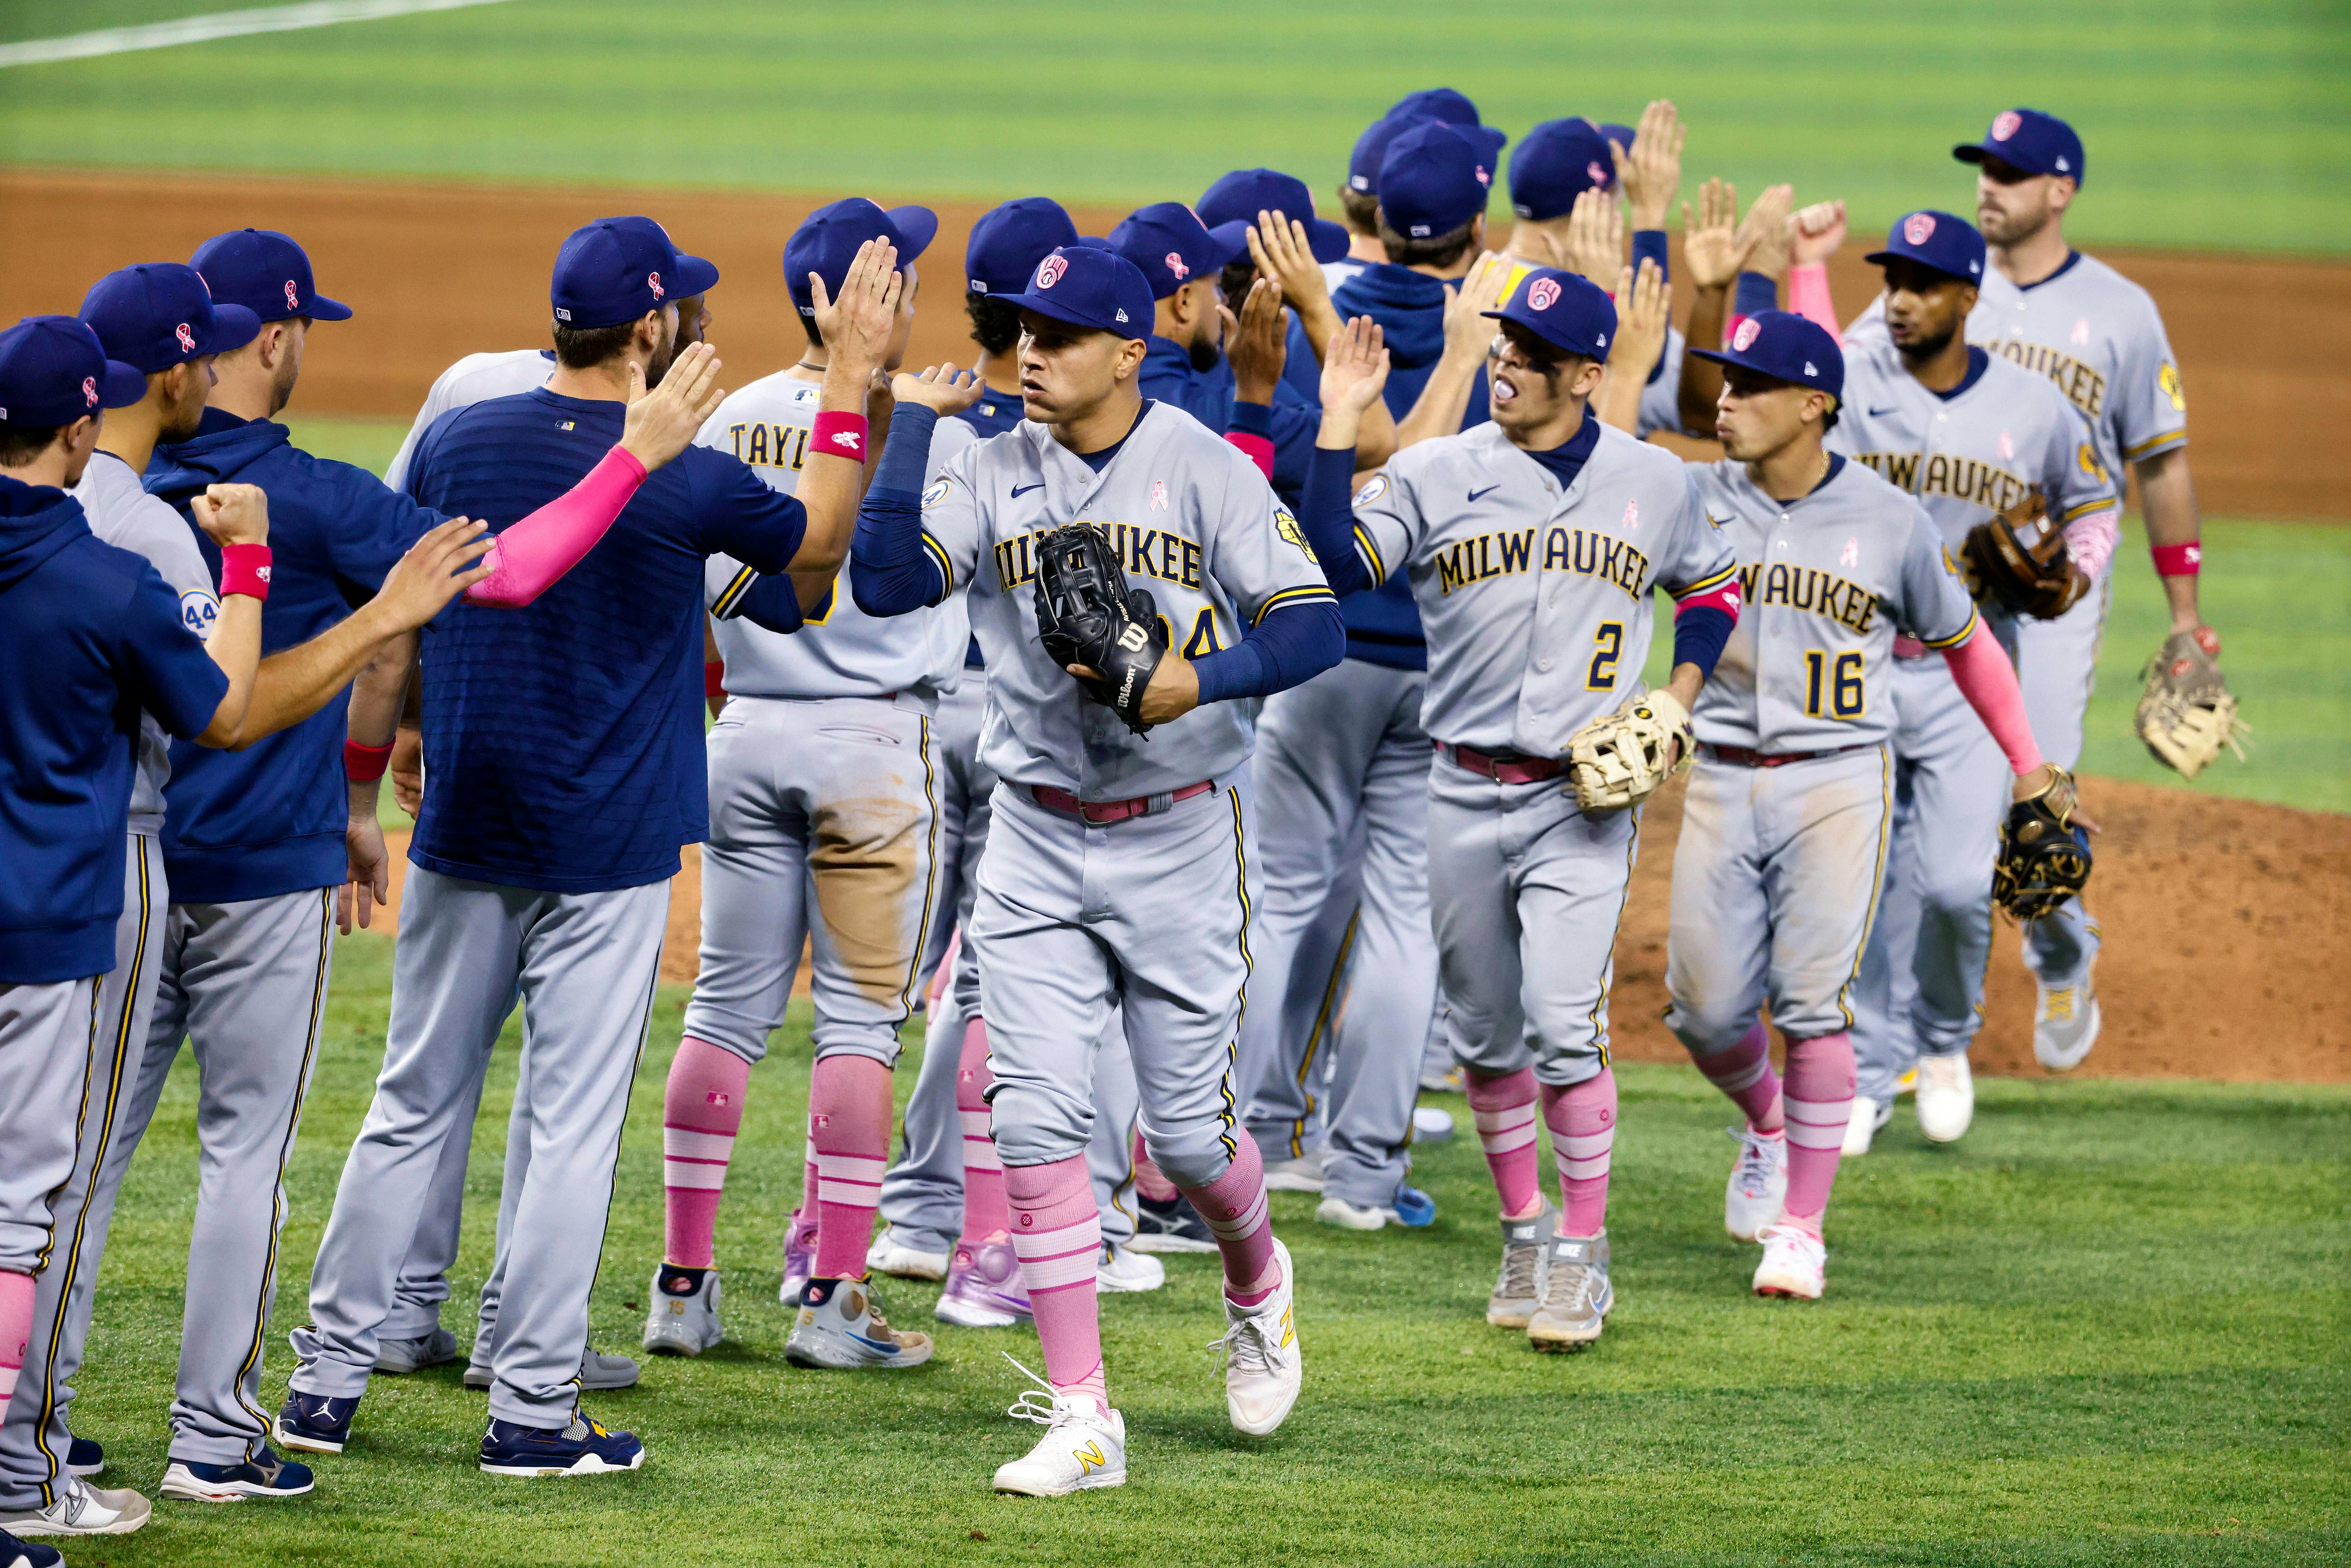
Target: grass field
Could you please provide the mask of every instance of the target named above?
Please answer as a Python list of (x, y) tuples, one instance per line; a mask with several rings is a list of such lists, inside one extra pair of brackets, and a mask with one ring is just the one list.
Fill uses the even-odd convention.
[[(1218, 1332), (1213, 1259), (1175, 1258), (1164, 1291), (1105, 1303), (1113, 1392), (1131, 1423), (1128, 1488), (1043, 1504), (990, 1497), (987, 1473), (1034, 1433), (998, 1414), (1021, 1385), (999, 1348), (1037, 1365), (1033, 1333), (946, 1330), (933, 1368), (865, 1381), (788, 1368), (774, 1282), (784, 1215), (796, 1193), (808, 1057), (800, 1015), (755, 1076), (719, 1235), (731, 1339), (700, 1362), (654, 1362), (638, 1389), (592, 1398), (590, 1411), (644, 1437), (652, 1456), (639, 1475), (569, 1483), (491, 1481), (471, 1468), (484, 1408), (451, 1368), (374, 1385), (350, 1453), (325, 1460), (310, 1500), (225, 1509), (166, 1501), (139, 1536), (67, 1543), (75, 1567), (186, 1563), (2321, 1563), (2351, 1553), (2351, 1342), (2345, 1338), (2351, 1090), (1986, 1081), (1976, 1129), (1958, 1146), (1926, 1145), (1904, 1112), (1868, 1158), (1847, 1165), (1831, 1214), (1831, 1297), (1818, 1305), (1761, 1302), (1743, 1293), (1754, 1256), (1719, 1230), (1727, 1105), (1688, 1069), (1626, 1068), (1612, 1218), (1620, 1304), (1601, 1346), (1580, 1358), (1537, 1357), (1479, 1317), (1492, 1267), (1491, 1189), (1472, 1139), (1422, 1149), (1416, 1171), (1440, 1205), (1435, 1228), (1369, 1237), (1314, 1226), (1308, 1197), (1275, 1195), (1275, 1220), (1298, 1257), (1308, 1390), (1290, 1425), (1265, 1442), (1230, 1433), (1207, 1341)], [(130, 1178), (103, 1273), (96, 1341), (75, 1423), (115, 1457), (109, 1481), (152, 1490), (161, 1473), (196, 1168), (193, 1062), (184, 1057)], [(346, 942), (289, 1194), (280, 1296), (264, 1389), (275, 1407), (320, 1228), (381, 1054), (391, 945), (366, 936)], [(684, 998), (664, 995), (641, 1071), (592, 1322), (601, 1347), (632, 1349), (661, 1228), (659, 1104)], [(472, 1297), (488, 1264), (513, 1050), (501, 1050), (483, 1110), (451, 1326), (470, 1334)], [(935, 1288), (890, 1282), (885, 1295), (900, 1322), (927, 1324)]]
[[(2351, 812), (2351, 526), (2207, 521), (2204, 601), (2207, 617), (2224, 637), (2224, 669), (2254, 731), (2247, 760), (2225, 757), (2191, 785), (2153, 760), (2130, 729), (2143, 665), (2168, 629), (2168, 610), (2145, 555), (2144, 538), (2134, 517), (2117, 555), (2116, 598), (2100, 651), (2098, 688), (2091, 706), (2082, 772), (2318, 810)], [(404, 434), (405, 425), (361, 421), (298, 420), (295, 439), (312, 451), (382, 470)], [(1650, 681), (1662, 682), (1670, 643), (1661, 638), (1654, 648)]]
[[(1865, 225), (1918, 205), (1967, 206), (1970, 177), (1947, 155), (2003, 107), (2027, 102), (2067, 115), (2085, 135), (2090, 181), (2071, 228), (2085, 243), (2351, 253), (2351, 11), (2309, 0), (2125, 0), (2088, 8), (1997, 0), (1937, 12), (1843, 1), (1798, 8), (1668, 0), (1627, 8), (1406, 4), (1404, 0), (1205, 0), (1178, 13), (1059, 0), (1013, 8), (887, 0), (834, 12), (749, 0), (681, 0), (656, 9), (589, 0), (524, 1), (0, 71), (0, 162), (1000, 196), (1036, 189), (1071, 201), (1189, 198), (1224, 170), (1263, 163), (1291, 170), (1327, 193), (1362, 127), (1403, 92), (1441, 81), (1461, 88), (1512, 134), (1563, 113), (1630, 122), (1649, 97), (1674, 97), (1689, 122), (1688, 179), (1795, 180), (1802, 200), (1844, 196)], [(229, 9), (237, 0), (5, 0), (0, 43)]]

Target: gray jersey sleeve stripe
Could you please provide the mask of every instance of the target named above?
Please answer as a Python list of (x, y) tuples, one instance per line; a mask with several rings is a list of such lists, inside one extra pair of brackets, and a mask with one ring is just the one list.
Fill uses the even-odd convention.
[(1353, 536), (1358, 552), (1375, 586), (1385, 581), (1388, 575), (1384, 563), (1369, 533), (1361, 524), (1353, 525)]
[(716, 597), (711, 607), (711, 614), (717, 619), (728, 619), (751, 584), (758, 575), (757, 569), (746, 565)]
[(2077, 504), (2062, 514), (2060, 521), (2064, 523), (2071, 523), (2084, 517), (2116, 509), (2118, 502), (2110, 495), (2103, 495)]
[(1980, 615), (1971, 610), (1967, 621), (1958, 632), (1945, 638), (1938, 639), (1920, 638), (1921, 642), (1928, 648), (1939, 651), (1955, 647), (1967, 641), (1976, 629), (1980, 621)]
[(2134, 446), (2126, 447), (2124, 454), (2128, 460), (2137, 461), (2161, 449), (2176, 445), (2184, 446), (2188, 442), (2188, 431), (2183, 427), (2153, 437)]
[(940, 577), (941, 587), (937, 595), (928, 601), (932, 606), (943, 603), (955, 593), (958, 585), (952, 559), (945, 547), (928, 532), (921, 533), (921, 543), (930, 555)]
[(1681, 588), (1668, 587), (1668, 592), (1677, 601), (1688, 598), (1719, 587), (1737, 574), (1739, 568), (1735, 559), (1712, 574)]
[(1269, 597), (1259, 608), (1252, 621), (1252, 625), (1259, 624), (1277, 609), (1294, 604), (1320, 601), (1335, 601), (1335, 595), (1327, 588), (1308, 585), (1283, 590)]

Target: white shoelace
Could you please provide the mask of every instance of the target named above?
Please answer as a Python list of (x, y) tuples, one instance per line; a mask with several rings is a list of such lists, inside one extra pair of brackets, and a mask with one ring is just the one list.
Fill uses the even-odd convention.
[[(1552, 1264), (1544, 1299), (1544, 1306), (1580, 1307), (1590, 1308), (1594, 1293), (1595, 1270), (1591, 1265), (1557, 1260)], [(1557, 1296), (1558, 1282), (1565, 1273), (1572, 1287), (1562, 1302)]]
[(1537, 1271), (1542, 1254), (1542, 1248), (1540, 1239), (1524, 1243), (1506, 1242), (1501, 1275), (1497, 1293), (1507, 1300), (1533, 1299), (1538, 1293)]
[(1741, 1195), (1751, 1198), (1761, 1197), (1766, 1188), (1772, 1166), (1768, 1153), (1771, 1141), (1750, 1130), (1732, 1128), (1726, 1131), (1741, 1144), (1741, 1151), (1735, 1168), (1735, 1179)]
[(1269, 1373), (1271, 1369), (1270, 1343), (1263, 1323), (1265, 1313), (1261, 1308), (1271, 1301), (1269, 1296), (1268, 1302), (1230, 1324), (1225, 1335), (1208, 1343), (1207, 1349), (1223, 1353), (1227, 1367), (1252, 1374)]
[(1023, 1390), (1005, 1413), (1009, 1416), (1053, 1428), (1092, 1414), (1091, 1401), (1081, 1404), (1058, 1393), (1048, 1381), (1004, 1351), (998, 1353), (1037, 1386)]

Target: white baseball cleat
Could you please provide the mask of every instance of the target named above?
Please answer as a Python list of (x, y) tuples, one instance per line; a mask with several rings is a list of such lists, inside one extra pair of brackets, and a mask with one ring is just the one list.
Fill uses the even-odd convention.
[(673, 1270), (657, 1269), (648, 1290), (649, 1311), (641, 1346), (648, 1354), (694, 1357), (719, 1343), (724, 1335), (719, 1315), (720, 1288), (719, 1271), (714, 1268), (705, 1271), (698, 1286), (684, 1294), (672, 1293), (670, 1284), (684, 1282), (682, 1278), (673, 1281)]
[(0, 1514), (0, 1530), (18, 1536), (128, 1534), (141, 1529), (152, 1515), (152, 1504), (143, 1495), (131, 1489), (99, 1490), (78, 1478), (70, 1476), (57, 1500), (47, 1508)]
[(2053, 1072), (2069, 1071), (2079, 1065), (2094, 1046), (2102, 1025), (2102, 1010), (2087, 977), (2079, 986), (2052, 988), (2036, 984), (2038, 998), (2033, 1040), (2034, 1057), (2044, 1069)]
[(1321, 1193), (1324, 1187), (1324, 1151), (1315, 1150), (1293, 1158), (1268, 1165), (1265, 1168), (1265, 1185), (1268, 1191)]
[(1765, 1134), (1747, 1125), (1730, 1132), (1741, 1145), (1726, 1188), (1725, 1227), (1730, 1236), (1740, 1241), (1755, 1241), (1766, 1227), (1778, 1218), (1783, 1205), (1787, 1186), (1788, 1143), (1783, 1132)]
[(894, 1229), (889, 1229), (876, 1239), (869, 1249), (867, 1263), (869, 1270), (896, 1277), (929, 1281), (944, 1280), (951, 1260), (951, 1253), (927, 1251), (899, 1241)]
[(1453, 1137), (1456, 1128), (1455, 1120), (1449, 1111), (1440, 1107), (1422, 1106), (1415, 1108), (1412, 1119), (1415, 1142), (1431, 1144), (1448, 1141)]
[(802, 1367), (833, 1369), (902, 1368), (923, 1364), (932, 1358), (935, 1344), (927, 1334), (894, 1331), (889, 1326), (865, 1280), (811, 1280), (784, 1350), (787, 1361)]
[(1819, 1300), (1823, 1292), (1825, 1249), (1823, 1239), (1799, 1227), (1781, 1222), (1765, 1227), (1759, 1238), (1764, 1248), (1763, 1257), (1753, 1277), (1752, 1289), (1756, 1295)]
[(1841, 1152), (1846, 1157), (1865, 1155), (1870, 1151), (1875, 1134), (1887, 1124), (1892, 1115), (1892, 1102), (1880, 1102), (1869, 1096), (1856, 1093), (1853, 1100)]
[(1039, 1497), (1062, 1497), (1077, 1490), (1120, 1486), (1126, 1481), (1123, 1422), (1121, 1414), (1083, 1393), (1060, 1394), (1017, 1361), (1013, 1362), (1044, 1391), (1026, 1390), (1006, 1413), (1047, 1427), (1046, 1433), (1025, 1457), (998, 1467), (992, 1482), (996, 1491)]
[(1097, 1292), (1118, 1293), (1138, 1293), (1159, 1290), (1165, 1282), (1165, 1269), (1157, 1258), (1105, 1241), (1097, 1267)]
[(1969, 1061), (1964, 1052), (1939, 1056), (1927, 1056), (1920, 1058), (1917, 1107), (1920, 1132), (1932, 1142), (1946, 1143), (1956, 1141), (1970, 1129), (1975, 1099)]
[(1272, 1243), (1280, 1280), (1259, 1304), (1247, 1308), (1224, 1296), (1228, 1332), (1209, 1346), (1225, 1351), (1228, 1416), (1235, 1429), (1255, 1436), (1268, 1435), (1280, 1427), (1299, 1396), (1302, 1375), (1302, 1357), (1294, 1321), (1294, 1270), (1286, 1246), (1278, 1239)]

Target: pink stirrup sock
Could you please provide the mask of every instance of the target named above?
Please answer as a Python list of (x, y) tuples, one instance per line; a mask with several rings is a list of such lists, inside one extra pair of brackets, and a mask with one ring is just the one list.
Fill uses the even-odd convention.
[(1273, 1253), (1268, 1198), (1261, 1155), (1253, 1138), (1242, 1133), (1230, 1138), (1235, 1153), (1225, 1173), (1203, 1187), (1178, 1187), (1194, 1205), (1217, 1240), (1223, 1261), (1227, 1294), (1242, 1306), (1253, 1306), (1280, 1281)]
[(1766, 1133), (1781, 1131), (1784, 1124), (1781, 1082), (1771, 1067), (1767, 1030), (1759, 1018), (1730, 1049), (1702, 1054), (1692, 1051), (1693, 1061), (1705, 1077), (1743, 1111), (1750, 1129)]
[(809, 1144), (816, 1174), (817, 1243), (813, 1279), (857, 1278), (863, 1276), (886, 1159), (891, 1105), (891, 1072), (879, 1061), (862, 1056), (835, 1055), (816, 1062), (811, 1080)]
[(1141, 1134), (1138, 1130), (1132, 1138), (1133, 1165), (1137, 1189), (1142, 1196), (1158, 1203), (1165, 1203), (1178, 1196), (1178, 1188), (1164, 1176), (1151, 1159)]
[(1541, 1091), (1562, 1197), (1562, 1209), (1557, 1234), (1574, 1237), (1596, 1236), (1604, 1229), (1608, 1180), (1616, 1121), (1617, 1090), (1612, 1069), (1604, 1067), (1597, 1076), (1564, 1089), (1544, 1084)]
[(1848, 1033), (1839, 1033), (1788, 1041), (1785, 1091), (1788, 1144), (1788, 1185), (1782, 1220), (1818, 1234), (1837, 1170), (1855, 1088), (1855, 1059)]
[(976, 1244), (1009, 1228), (1003, 1166), (992, 1139), (990, 1110), (985, 1096), (993, 1081), (989, 1061), (987, 1034), (984, 1020), (976, 1018), (967, 1024), (961, 1046), (956, 1084), (957, 1104), (961, 1126), (964, 1179), (963, 1244)]
[(608, 531), (649, 472), (625, 448), (616, 444), (571, 489), (502, 531), (481, 563), (492, 568), (491, 575), (465, 591), (467, 603), (507, 608), (528, 606), (587, 556)]
[(1002, 1174), (1011, 1220), (1010, 1236), (1031, 1304), (1049, 1382), (1058, 1393), (1084, 1393), (1109, 1408), (1099, 1326), (1095, 1276), (1102, 1240), (1100, 1217), (1082, 1155), (1039, 1166), (1008, 1167)]
[(735, 1142), (739, 1131), (749, 1066), (742, 1058), (697, 1038), (684, 1037), (667, 1075), (664, 1105), (664, 1262), (679, 1268), (709, 1268), (714, 1262), (715, 1223)]
[(34, 1313), (35, 1281), (29, 1274), (0, 1270), (0, 1417), (5, 1417), (26, 1356)]
[(1481, 1076), (1475, 1069), (1464, 1068), (1465, 1086), (1478, 1134), (1499, 1194), (1502, 1218), (1520, 1220), (1536, 1213), (1541, 1204), (1536, 1125), (1538, 1092), (1531, 1067), (1499, 1077)]

